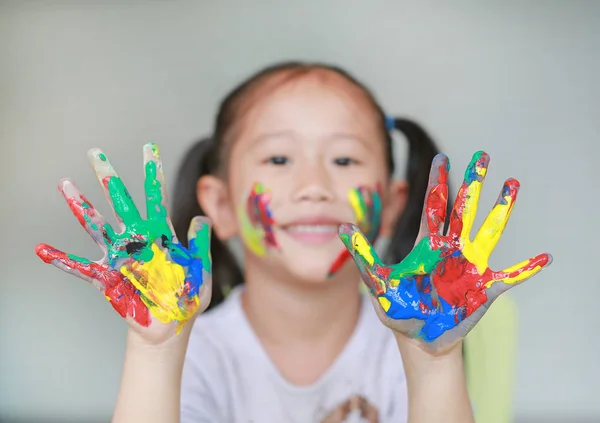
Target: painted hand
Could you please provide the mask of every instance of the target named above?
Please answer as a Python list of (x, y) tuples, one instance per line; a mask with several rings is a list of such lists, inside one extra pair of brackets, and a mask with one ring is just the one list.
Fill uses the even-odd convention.
[(418, 339), (426, 349), (437, 350), (452, 345), (467, 334), (479, 320), (492, 303), (501, 293), (533, 276), (552, 262), (550, 254), (542, 254), (501, 271), (493, 271), (488, 266), (488, 260), (507, 223), (517, 196), (519, 184), (515, 179), (507, 180), (495, 205), (472, 241), (470, 235), (475, 217), (481, 189), (490, 157), (485, 152), (477, 152), (466, 170), (464, 181), (459, 190), (446, 234), (443, 227), (446, 217), (448, 190), (447, 180), (449, 168), (448, 158), (439, 154), (433, 161), (419, 235), (415, 247), (404, 260), (394, 265), (384, 265), (363, 233), (352, 224), (341, 225), (340, 236), (360, 269), (363, 280), (370, 289), (379, 317), (387, 326), (412, 338)]
[(153, 144), (146, 144), (144, 148), (146, 209), (148, 218), (143, 219), (126, 188), (103, 153), (97, 149), (90, 150), (88, 155), (107, 198), (112, 203), (119, 226), (119, 233), (115, 231), (95, 209), (72, 181), (66, 179), (61, 181), (59, 188), (73, 213), (104, 254), (103, 258), (96, 262), (65, 253), (45, 244), (39, 244), (36, 248), (36, 253), (42, 260), (91, 283), (100, 290), (118, 313), (129, 321), (140, 332), (151, 332), (147, 327), (156, 328), (150, 337), (163, 338), (179, 332), (185, 323), (208, 306), (211, 294), (210, 224), (207, 218), (197, 217), (192, 220), (189, 231), (189, 248), (183, 247), (176, 238), (166, 209), (167, 198), (162, 166), (157, 147)]

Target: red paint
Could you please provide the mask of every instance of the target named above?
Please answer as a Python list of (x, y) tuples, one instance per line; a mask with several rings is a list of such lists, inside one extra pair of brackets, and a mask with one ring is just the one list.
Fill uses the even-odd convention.
[(36, 246), (36, 254), (45, 262), (49, 264), (58, 261), (67, 267), (89, 279), (97, 280), (105, 290), (103, 292), (113, 307), (123, 318), (130, 317), (135, 321), (142, 326), (147, 327), (151, 322), (150, 314), (146, 306), (141, 299), (137, 290), (126, 277), (119, 272), (111, 269), (107, 265), (103, 265), (93, 262), (83, 262), (75, 260), (63, 252), (45, 244), (40, 244)]
[(350, 253), (347, 249), (344, 249), (338, 256), (332, 265), (329, 271), (328, 276), (329, 277), (336, 273), (344, 264), (346, 261), (352, 257)]
[(492, 280), (499, 280), (508, 279), (516, 277), (522, 273), (528, 271), (532, 270), (538, 266), (543, 267), (547, 265), (549, 261), (549, 257), (548, 254), (542, 254), (530, 259), (528, 263), (524, 266), (512, 272), (504, 272), (500, 271), (496, 272), (492, 272)]
[(95, 216), (95, 212), (93, 208), (85, 209), (82, 205), (83, 202), (87, 202), (87, 204), (90, 204), (84, 196), (80, 194), (80, 200), (73, 197), (66, 198), (68, 205), (75, 216), (79, 222), (83, 227), (87, 227), (89, 222), (86, 222), (85, 216), (89, 215), (90, 217)]
[(491, 270), (487, 269), (484, 275), (479, 275), (476, 266), (467, 260), (462, 253), (446, 256), (442, 256), (442, 259), (431, 276), (431, 280), (438, 293), (446, 302), (455, 307), (465, 309), (467, 317), (488, 300), (485, 291), (485, 284), (482, 280), (491, 280), (492, 274)]
[(247, 205), (247, 214), (249, 217), (251, 223), (255, 226), (262, 227), (265, 233), (264, 243), (270, 247), (277, 247), (277, 242), (274, 233), (273, 228), (275, 224), (272, 213), (269, 207), (270, 195), (264, 192), (258, 192), (258, 187), (255, 186), (250, 194)]
[[(446, 214), (448, 193), (448, 186), (447, 182), (448, 174), (448, 169), (447, 164), (440, 164), (439, 169), (437, 184), (431, 188), (428, 196), (427, 197), (425, 208), (427, 218), (427, 222), (430, 233), (439, 233), (440, 227), (444, 222), (446, 218)], [(435, 246), (431, 246), (435, 249)]]

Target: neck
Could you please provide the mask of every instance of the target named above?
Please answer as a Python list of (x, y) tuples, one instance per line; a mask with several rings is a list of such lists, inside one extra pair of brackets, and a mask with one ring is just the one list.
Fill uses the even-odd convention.
[(281, 345), (290, 345), (320, 343), (345, 345), (355, 328), (358, 318), (361, 304), (358, 283), (360, 277), (356, 268), (346, 265), (342, 271), (329, 281), (318, 283), (312, 283), (275, 274), (249, 259), (246, 264), (246, 288), (242, 297), (243, 308), (254, 330), (263, 343)]

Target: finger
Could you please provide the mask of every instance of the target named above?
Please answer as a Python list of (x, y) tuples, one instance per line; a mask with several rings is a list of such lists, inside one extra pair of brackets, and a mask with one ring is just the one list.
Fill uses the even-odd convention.
[(108, 237), (105, 227), (107, 224), (104, 219), (91, 203), (80, 191), (76, 184), (72, 181), (68, 179), (62, 179), (59, 185), (59, 190), (67, 202), (72, 212), (78, 220), (81, 225), (106, 255), (109, 246), (112, 242)]
[(446, 218), (448, 191), (448, 182), (449, 162), (448, 157), (442, 154), (438, 154), (434, 158), (432, 162), (422, 215), (420, 228), (416, 243), (427, 236), (431, 233), (439, 233), (443, 230), (443, 226)]
[(374, 295), (380, 295), (386, 292), (389, 273), (389, 269), (384, 265), (373, 247), (362, 232), (353, 224), (348, 223), (340, 225), (339, 236), (357, 265), (361, 273), (362, 278), (364, 282)]
[(112, 205), (121, 230), (140, 221), (141, 217), (137, 208), (134, 203), (132, 198), (127, 189), (106, 156), (100, 149), (94, 148), (88, 152), (88, 158), (93, 167), (98, 180), (102, 186), (106, 197)]
[[(191, 221), (188, 232), (188, 249), (184, 257), (178, 257), (177, 251), (180, 248), (174, 248), (171, 252), (171, 258), (177, 263), (187, 268), (185, 282), (184, 293), (190, 300), (199, 295), (201, 304), (205, 301), (210, 301), (210, 288), (208, 298), (206, 298), (206, 290), (201, 288), (205, 285), (210, 285), (212, 269), (212, 263), (210, 250), (211, 238), (211, 221), (206, 217), (200, 216), (196, 216)], [(180, 246), (178, 243), (174, 246)], [(186, 250), (180, 249), (182, 252)]]
[(38, 244), (35, 249), (36, 253), (45, 263), (50, 264), (70, 274), (87, 281), (95, 286), (95, 287), (102, 292), (106, 291), (103, 282), (103, 276), (108, 268), (95, 262), (79, 257), (64, 252), (46, 244)]
[(199, 258), (204, 262), (206, 262), (209, 266), (211, 259), (210, 249), (211, 239), (211, 222), (209, 218), (202, 216), (197, 216), (192, 219), (188, 232), (188, 238), (189, 248), (192, 256)]
[(458, 236), (462, 239), (470, 240), (470, 233), (475, 219), (482, 186), (487, 170), (489, 162), (489, 157), (487, 153), (480, 151), (473, 155), (472, 159), (465, 172), (464, 180), (458, 192), (451, 217), (450, 224), (449, 233)]
[(487, 259), (491, 255), (499, 240), (507, 224), (519, 191), (520, 184), (517, 180), (512, 178), (505, 181), (503, 188), (492, 210), (488, 215), (476, 235), (473, 242), (475, 250), (480, 251)]
[(159, 150), (155, 143), (148, 143), (143, 148), (143, 152), (145, 176), (145, 182), (144, 186), (145, 190), (147, 217), (150, 220), (166, 220), (168, 216), (167, 208), (168, 202), (166, 187)]
[(486, 283), (485, 287), (489, 289), (485, 292), (492, 298), (494, 298), (512, 287), (522, 283), (532, 277), (551, 264), (553, 259), (550, 254), (541, 254), (498, 272), (492, 272), (492, 280)]

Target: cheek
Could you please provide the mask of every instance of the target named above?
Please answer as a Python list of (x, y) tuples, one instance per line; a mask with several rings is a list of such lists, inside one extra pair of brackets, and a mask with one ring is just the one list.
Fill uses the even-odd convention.
[(355, 216), (356, 222), (359, 228), (366, 236), (370, 242), (374, 242), (379, 234), (381, 228), (382, 206), (382, 184), (378, 183), (373, 186), (360, 186), (349, 191), (348, 196), (349, 201)]
[(268, 249), (278, 249), (278, 244), (275, 238), (274, 231), (274, 217), (270, 206), (271, 192), (260, 183), (254, 183), (245, 197), (236, 206), (241, 238), (247, 248), (251, 250), (256, 256), (264, 256)]

